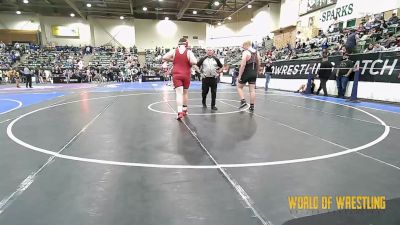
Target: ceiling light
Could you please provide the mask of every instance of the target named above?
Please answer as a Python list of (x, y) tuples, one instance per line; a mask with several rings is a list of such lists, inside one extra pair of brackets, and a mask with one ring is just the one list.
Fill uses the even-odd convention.
[(159, 0), (157, 1), (162, 2), (164, 0)]
[(229, 20), (232, 20), (232, 17), (230, 16), (226, 18)]
[(23, 3), (28, 4), (30, 2), (27, 0), (23, 0)]
[(86, 6), (89, 8), (93, 6), (89, 3), (86, 4)]
[(193, 14), (196, 15), (197, 13), (197, 11), (193, 11)]
[(123, 20), (124, 20), (124, 16), (120, 16), (120, 19)]
[(75, 17), (75, 14), (73, 13), (70, 14), (71, 17)]
[(220, 5), (219, 1), (215, 1), (214, 4), (215, 6), (219, 6)]
[(252, 5), (250, 3), (247, 7), (250, 9), (251, 7), (252, 9)]
[(169, 20), (169, 17), (165, 17), (165, 20)]
[(21, 13), (21, 11), (16, 11), (16, 14), (20, 15)]
[(221, 22), (218, 22), (217, 25), (220, 26), (221, 24)]
[(147, 11), (147, 7), (143, 7), (143, 11)]

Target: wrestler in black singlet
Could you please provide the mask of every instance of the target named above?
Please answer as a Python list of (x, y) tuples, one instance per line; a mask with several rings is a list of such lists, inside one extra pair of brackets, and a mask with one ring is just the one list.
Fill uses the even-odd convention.
[(244, 84), (248, 83), (250, 84), (254, 84), (256, 83), (257, 75), (257, 51), (255, 51), (254, 53), (247, 50), (245, 51), (249, 51), (251, 55), (250, 59), (246, 62), (246, 65), (240, 80), (239, 83)]

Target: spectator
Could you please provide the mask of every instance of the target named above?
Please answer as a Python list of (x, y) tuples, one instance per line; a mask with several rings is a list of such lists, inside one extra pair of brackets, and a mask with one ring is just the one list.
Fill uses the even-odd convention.
[(302, 41), (302, 35), (300, 31), (297, 31), (295, 43), (295, 48), (300, 48)]
[(379, 43), (375, 43), (374, 47), (372, 51), (373, 52), (379, 52), (387, 50), (384, 48), (386, 47), (381, 46)]
[(333, 24), (330, 25), (328, 29), (329, 33), (333, 33), (338, 31), (339, 25), (338, 19), (339, 18), (335, 17)]
[(329, 47), (328, 44), (328, 37), (327, 39), (326, 35), (323, 34), (321, 40), (321, 44), (322, 50), (324, 50), (328, 48)]
[(354, 30), (349, 30), (349, 31), (345, 46), (346, 46), (347, 53), (349, 53), (350, 54), (355, 52), (355, 49), (357, 45), (358, 39), (359, 39), (358, 34), (355, 33)]
[(339, 47), (335, 47), (331, 53), (329, 54), (332, 56), (337, 56), (342, 54), (339, 49)]
[(272, 72), (272, 67), (271, 60), (267, 60), (267, 62), (264, 68), (264, 73), (266, 80), (265, 87), (265, 91), (268, 91), (268, 86), (271, 78)]
[(390, 17), (387, 23), (389, 26), (392, 25), (399, 24), (399, 19), (397, 15), (395, 14), (397, 13), (392, 13), (391, 19)]
[(348, 54), (347, 49), (345, 46), (342, 46), (340, 49), (340, 51), (341, 55)]
[(392, 33), (388, 33), (386, 36), (386, 40), (383, 44), (384, 47), (386, 48), (390, 48), (392, 44), (394, 44), (392, 45), (396, 44), (396, 39), (393, 35)]
[(320, 80), (320, 85), (316, 93), (318, 96), (321, 90), (325, 91), (324, 92), (324, 96), (326, 96), (328, 95), (327, 91), (326, 84), (330, 77), (332, 72), (332, 64), (328, 61), (328, 57), (325, 53), (322, 58), (322, 62), (320, 68), (318, 72), (317, 78), (321, 79)]
[(344, 98), (346, 92), (347, 86), (349, 79), (349, 77), (352, 72), (354, 64), (349, 58), (349, 55), (346, 53), (344, 53), (342, 59), (342, 60), (339, 65), (336, 73), (336, 77), (338, 92), (338, 97), (340, 98)]
[(373, 23), (372, 24), (373, 27), (380, 28), (380, 27), (382, 23), (382, 18), (381, 20), (380, 16), (376, 16), (374, 19)]
[(373, 52), (373, 50), (374, 46), (371, 42), (366, 49), (365, 48), (364, 53), (369, 53)]
[(366, 31), (365, 26), (364, 28), (365, 23), (363, 22), (361, 23), (360, 23), (357, 29), (357, 32), (362, 33)]
[(292, 49), (291, 48), (290, 44), (288, 43), (285, 47), (283, 51), (285, 53), (283, 54), (287, 54), (290, 53)]
[(369, 33), (370, 37), (371, 38), (376, 40), (374, 41), (378, 41), (382, 39), (382, 34), (381, 32), (377, 32), (379, 31), (375, 28), (371, 29)]
[(286, 55), (284, 59), (287, 60), (291, 60), (292, 58), (292, 51), (289, 51), (287, 55)]
[(380, 29), (383, 30), (387, 29), (388, 27), (388, 25), (385, 20), (383, 20), (382, 18), (381, 23)]
[(232, 86), (236, 86), (236, 83), (239, 72), (239, 66), (237, 65), (236, 64), (232, 75), (232, 80), (231, 84)]
[(364, 24), (364, 27), (366, 31), (369, 31), (372, 27), (372, 25), (370, 21), (366, 21)]
[(20, 75), (18, 71), (17, 72), (15, 68), (14, 67), (11, 74), (15, 80), (16, 84), (16, 87), (19, 88), (20, 88)]
[(271, 50), (273, 47), (273, 40), (268, 36), (267, 35), (265, 42), (265, 47), (267, 50)]
[(292, 50), (290, 59), (298, 59), (298, 57), (295, 50)]
[[(307, 89), (307, 84), (302, 84), (299, 88), (299, 89), (294, 92), (296, 93), (305, 93)], [(315, 89), (315, 87), (314, 78), (311, 78), (311, 94), (313, 94)]]

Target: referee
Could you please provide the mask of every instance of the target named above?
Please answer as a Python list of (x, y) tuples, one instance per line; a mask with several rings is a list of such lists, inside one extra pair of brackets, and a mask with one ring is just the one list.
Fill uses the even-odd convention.
[(27, 89), (29, 85), (29, 88), (32, 88), (32, 75), (30, 69), (27, 67), (26, 66), (23, 70), (23, 73), (26, 78), (26, 87)]
[(211, 48), (207, 48), (207, 56), (201, 58), (197, 64), (197, 66), (201, 69), (202, 73), (202, 102), (203, 108), (207, 108), (206, 101), (207, 95), (209, 91), (210, 87), (211, 89), (212, 100), (211, 105), (211, 109), (215, 111), (219, 109), (215, 106), (216, 102), (216, 98), (217, 84), (218, 83), (217, 79), (221, 71), (223, 66), (219, 59), (214, 55), (214, 50)]

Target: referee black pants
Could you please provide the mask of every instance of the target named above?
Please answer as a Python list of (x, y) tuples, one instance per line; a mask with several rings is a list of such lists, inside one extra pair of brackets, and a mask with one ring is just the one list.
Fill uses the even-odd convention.
[(31, 89), (32, 87), (32, 75), (26, 75), (26, 88), (28, 88), (28, 85)]
[(211, 107), (215, 106), (216, 102), (217, 81), (217, 79), (213, 77), (206, 77), (202, 79), (202, 104), (205, 105), (206, 103), (207, 94), (208, 94), (210, 88), (211, 88), (211, 92), (212, 98)]
[(320, 78), (320, 85), (318, 89), (316, 94), (318, 95), (322, 89), (324, 91), (324, 95), (327, 96), (327, 89), (326, 84), (328, 80), (326, 79)]

